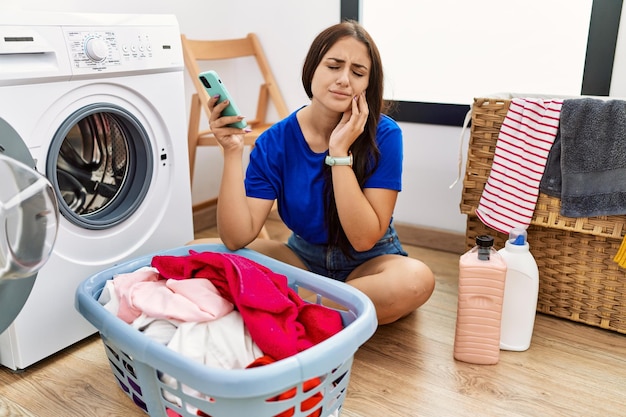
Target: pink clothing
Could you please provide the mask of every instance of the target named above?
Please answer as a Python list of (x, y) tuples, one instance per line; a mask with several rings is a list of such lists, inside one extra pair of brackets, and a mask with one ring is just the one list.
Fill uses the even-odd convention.
[(142, 269), (135, 272), (117, 275), (114, 279), (115, 290), (119, 300), (119, 309), (116, 315), (127, 323), (133, 323), (142, 313), (151, 318), (156, 319), (178, 320), (184, 322), (203, 322), (215, 320), (226, 315), (234, 309), (233, 304), (225, 300), (211, 282), (206, 280), (162, 280), (158, 272), (154, 269)]
[(155, 282), (160, 279), (158, 271), (153, 268), (142, 268), (130, 273), (125, 273), (114, 276), (113, 280), (115, 292), (117, 296), (119, 304), (119, 308), (117, 312), (118, 317), (128, 323), (131, 323), (142, 313), (133, 306), (132, 297), (132, 291), (137, 284), (144, 282)]
[(275, 273), (268, 268), (249, 259), (235, 254), (206, 252), (199, 253), (193, 251), (187, 256), (155, 256), (152, 261), (152, 266), (159, 270), (162, 277), (183, 280), (189, 278), (205, 278), (211, 281), (225, 299), (233, 303), (240, 312), (253, 340), (265, 354), (277, 360), (291, 356), (320, 342), (339, 332), (343, 328), (341, 316), (337, 311), (320, 305), (306, 303), (289, 287), (285, 276)]

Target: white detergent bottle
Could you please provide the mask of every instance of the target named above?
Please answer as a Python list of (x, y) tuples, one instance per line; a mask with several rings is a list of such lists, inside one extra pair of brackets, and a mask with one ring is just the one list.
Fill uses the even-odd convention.
[(515, 228), (510, 233), (509, 238), (504, 247), (498, 251), (504, 259), (507, 265), (504, 296), (502, 310), (500, 340), (500, 349), (514, 351), (524, 351), (529, 348), (532, 336), (536, 314), (539, 283), (539, 275), (537, 263), (529, 250), (526, 230), (522, 228)]

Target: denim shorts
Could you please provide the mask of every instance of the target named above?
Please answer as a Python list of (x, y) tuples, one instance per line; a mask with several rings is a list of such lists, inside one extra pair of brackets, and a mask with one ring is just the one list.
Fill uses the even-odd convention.
[(354, 250), (351, 252), (353, 259), (346, 257), (339, 248), (326, 245), (310, 244), (298, 235), (293, 234), (288, 238), (287, 246), (298, 255), (305, 265), (311, 272), (340, 281), (345, 281), (347, 277), (356, 267), (373, 258), (386, 254), (396, 254), (405, 256), (409, 256), (403, 249), (396, 232), (391, 224), (384, 236), (376, 243), (372, 249), (364, 252), (358, 252)]

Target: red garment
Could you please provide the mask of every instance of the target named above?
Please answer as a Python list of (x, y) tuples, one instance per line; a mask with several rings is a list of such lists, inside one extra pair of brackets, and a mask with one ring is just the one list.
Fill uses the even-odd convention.
[(343, 326), (340, 314), (335, 310), (320, 305), (305, 303), (298, 294), (288, 286), (286, 276), (275, 273), (266, 267), (240, 255), (225, 253), (204, 252), (200, 253), (191, 251), (189, 256), (154, 256), (151, 265), (158, 269), (162, 277), (174, 279), (201, 278), (209, 278), (223, 297), (234, 304), (241, 314), (244, 322), (253, 340), (264, 353), (276, 361), (296, 354), (326, 339), (342, 330)]
[[(309, 410), (318, 404), (323, 398), (322, 392), (318, 392), (301, 402), (301, 411), (305, 411)], [(294, 387), (275, 397), (268, 399), (268, 401), (279, 401), (294, 398), (297, 392), (297, 388)], [(266, 365), (275, 362), (273, 359), (267, 356), (263, 356), (258, 358), (246, 368), (252, 368)], [(303, 382), (303, 392), (307, 392), (320, 385), (321, 381), (320, 378), (316, 377)], [(292, 417), (295, 413), (294, 408), (291, 408), (273, 417)], [(308, 417), (317, 417), (321, 416), (322, 409), (320, 408), (307, 416)]]

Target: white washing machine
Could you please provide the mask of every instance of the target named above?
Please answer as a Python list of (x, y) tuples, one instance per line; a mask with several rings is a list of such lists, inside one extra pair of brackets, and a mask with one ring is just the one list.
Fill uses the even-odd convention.
[(0, 336), (0, 364), (13, 369), (22, 369), (94, 333), (95, 329), (74, 310), (74, 296), (77, 285), (92, 274), (122, 261), (150, 252), (180, 246), (193, 239), (193, 231), (186, 131), (183, 61), (178, 24), (174, 15), (53, 14), (14, 11), (0, 13), (0, 118), (14, 133), (0, 138), (0, 152), (2, 141), (23, 140), (35, 161), (37, 170), (45, 175), (52, 184), (58, 200), (61, 219), (54, 249), (48, 261), (40, 271), (26, 304), (13, 323)]

